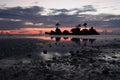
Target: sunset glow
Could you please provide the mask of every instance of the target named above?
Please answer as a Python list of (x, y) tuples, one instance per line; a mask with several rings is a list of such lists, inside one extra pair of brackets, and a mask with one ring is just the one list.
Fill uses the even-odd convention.
[(120, 11), (119, 9), (120, 5), (120, 0), (86, 0), (88, 1), (82, 0), (76, 0), (78, 1), (70, 0), (52, 0), (50, 3), (49, 0), (19, 0), (21, 1), (15, 0), (10, 0), (12, 1), (6, 0), (2, 0), (0, 4), (0, 32), (3, 34), (43, 34), (52, 30), (54, 31), (56, 26), (55, 25), (58, 21), (60, 24), (61, 31), (66, 30), (70, 31), (72, 27), (77, 26), (75, 25), (81, 24), (81, 25), (86, 22), (89, 25), (87, 26), (92, 26), (99, 32), (103, 32), (105, 31), (109, 33), (115, 33), (120, 34)]
[[(0, 30), (1, 33), (4, 34), (45, 34), (45, 32), (50, 32), (51, 30), (55, 31), (55, 28), (20, 28), (22, 29), (12, 30)], [(63, 33), (64, 30), (68, 30), (70, 32), (72, 28), (70, 27), (64, 27), (66, 28), (63, 27), (61, 28), (60, 28)], [(97, 29), (98, 32), (103, 32), (103, 30), (101, 29)], [(110, 30), (108, 30), (108, 32), (113, 32)], [(81, 28), (81, 30), (83, 29), (85, 28)], [(88, 27), (87, 29), (89, 29)]]

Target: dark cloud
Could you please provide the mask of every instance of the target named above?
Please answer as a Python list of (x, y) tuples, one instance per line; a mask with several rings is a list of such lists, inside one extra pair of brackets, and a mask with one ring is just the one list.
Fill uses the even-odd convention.
[[(41, 14), (44, 10), (44, 8), (43, 7), (33, 6), (32, 7), (26, 8), (18, 7), (8, 8), (0, 9), (0, 18), (2, 18), (2, 20), (0, 20), (0, 24), (3, 26), (0, 26), (0, 29), (10, 29), (19, 28), (23, 26), (24, 24), (24, 22), (28, 21), (35, 22), (39, 22), (40, 18), (39, 20), (40, 17), (42, 20), (43, 16), (41, 16)], [(18, 19), (22, 20), (18, 22), (10, 20), (12, 19)], [(6, 24), (10, 23), (9, 24), (9, 25)]]
[(53, 11), (48, 14), (53, 14), (54, 15), (58, 13), (59, 14), (69, 14), (71, 12), (76, 12), (73, 14), (75, 14), (79, 15), (80, 13), (89, 12), (96, 12), (97, 10), (91, 5), (85, 5), (87, 6), (83, 6), (83, 8), (79, 8), (67, 9), (55, 9), (53, 8), (49, 10)]
[(10, 29), (14, 29), (21, 28), (23, 26), (23, 22), (19, 22), (9, 21), (0, 21), (0, 29), (7, 29), (5, 30)]
[(98, 10), (96, 9), (91, 5), (86, 5), (85, 7), (84, 5), (82, 9), (77, 9), (75, 10), (79, 10), (75, 13), (78, 14), (85, 12), (96, 12)]
[(49, 9), (53, 12), (47, 13), (50, 15), (55, 15), (57, 13), (62, 14), (66, 14), (72, 10), (64, 9)]
[(120, 20), (110, 20), (109, 23), (109, 27), (116, 28), (118, 28), (119, 27), (120, 29)]
[[(42, 13), (46, 11), (45, 10), (43, 7), (34, 6), (25, 8), (21, 7), (16, 7), (10, 8), (0, 9), (0, 29), (18, 29), (22, 27), (54, 27), (53, 24), (57, 23), (55, 22), (60, 22), (62, 26), (74, 26), (80, 23), (82, 24), (82, 23), (86, 22), (89, 24), (87, 25), (94, 26), (110, 28), (114, 27), (119, 28), (120, 26), (120, 15), (103, 14), (96, 15), (84, 14), (87, 12), (95, 12), (98, 10), (96, 9), (91, 5), (85, 5), (87, 6), (83, 6), (83, 8), (66, 9), (48, 9), (52, 12), (49, 12), (49, 15), (42, 15)], [(33, 25), (28, 25), (24, 24), (27, 22), (32, 24)], [(71, 14), (69, 13), (74, 12)], [(85, 13), (83, 14), (80, 13)], [(40, 25), (41, 24), (43, 25)]]
[(2, 9), (0, 11), (0, 17), (3, 18), (18, 18), (27, 19), (25, 18), (29, 19), (27, 18), (32, 18), (32, 19), (37, 17), (37, 16), (41, 14), (38, 14), (44, 10), (44, 8), (42, 7), (32, 6), (34, 7), (27, 8), (17, 7)]

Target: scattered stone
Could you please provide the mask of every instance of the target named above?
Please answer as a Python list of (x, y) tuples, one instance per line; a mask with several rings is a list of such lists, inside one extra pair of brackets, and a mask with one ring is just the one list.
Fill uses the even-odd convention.
[(19, 77), (20, 76), (16, 73), (12, 76), (15, 78)]
[(79, 50), (77, 50), (76, 53), (79, 53)]
[(52, 46), (53, 45), (49, 45), (50, 49)]
[(89, 57), (89, 61), (90, 63), (94, 63), (96, 61), (94, 59), (90, 58)]
[(102, 74), (107, 75), (109, 75), (109, 68), (108, 70), (107, 68), (103, 70), (102, 73)]
[(61, 46), (64, 47), (65, 47), (65, 45)]
[(117, 56), (112, 56), (112, 58), (117, 58)]
[(29, 57), (27, 58), (31, 58), (31, 54), (26, 55)]
[(47, 54), (47, 50), (43, 50), (43, 53), (46, 54)]
[(51, 58), (54, 60), (56, 60), (56, 57)]
[(48, 63), (47, 66), (50, 67), (51, 65), (52, 64)]
[(46, 76), (45, 80), (53, 80), (53, 75), (50, 75), (50, 74)]

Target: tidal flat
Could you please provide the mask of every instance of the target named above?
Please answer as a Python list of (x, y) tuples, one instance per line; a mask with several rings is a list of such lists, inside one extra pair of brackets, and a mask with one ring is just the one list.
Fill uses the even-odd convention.
[(0, 37), (0, 80), (120, 80), (120, 38), (117, 36), (112, 36), (114, 35), (110, 36), (61, 36), (19, 36), (15, 37), (11, 36), (5, 37)]

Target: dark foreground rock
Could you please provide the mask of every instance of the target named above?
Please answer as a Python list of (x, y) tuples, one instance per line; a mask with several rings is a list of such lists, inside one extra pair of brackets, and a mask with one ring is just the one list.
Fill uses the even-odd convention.
[[(19, 61), (10, 66), (2, 67), (0, 67), (0, 80), (120, 80), (120, 63), (119, 56), (115, 57), (112, 57), (119, 54), (120, 49), (119, 49), (119, 45), (113, 45), (112, 44), (110, 48), (107, 44), (107, 46), (99, 46), (94, 48), (90, 48), (84, 49), (80, 51), (70, 51), (71, 55), (67, 56), (57, 57), (55, 59), (46, 61), (34, 60), (30, 60), (30, 62), (25, 62)], [(117, 46), (118, 46), (118, 48), (116, 47)]]

